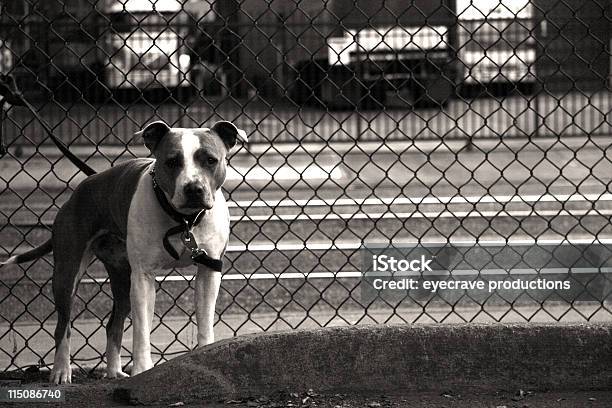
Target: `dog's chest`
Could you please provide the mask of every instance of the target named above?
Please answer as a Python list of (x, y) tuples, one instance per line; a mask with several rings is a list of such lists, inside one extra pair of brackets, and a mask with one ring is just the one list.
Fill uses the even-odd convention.
[[(163, 242), (164, 237), (168, 230), (174, 227), (178, 224), (167, 216), (156, 201), (151, 185), (144, 180), (139, 186), (133, 197), (129, 212), (127, 231), (127, 246), (128, 256), (132, 269), (138, 269), (159, 274), (171, 268), (181, 268), (193, 265), (191, 257), (191, 249), (184, 244), (180, 234), (170, 236), (169, 242), (179, 255), (179, 260), (174, 259), (164, 247)], [(229, 215), (225, 199), (220, 189), (215, 196), (215, 203), (212, 209), (207, 211), (196, 226), (191, 231), (199, 248), (206, 251), (211, 258), (222, 259), (229, 237), (229, 230), (230, 226)]]

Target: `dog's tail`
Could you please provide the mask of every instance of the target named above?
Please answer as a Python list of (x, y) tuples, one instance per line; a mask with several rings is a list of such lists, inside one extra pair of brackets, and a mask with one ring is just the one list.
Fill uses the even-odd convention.
[(0, 268), (6, 265), (13, 264), (19, 264), (25, 262), (31, 261), (39, 258), (48, 253), (52, 252), (52, 240), (50, 237), (46, 242), (30, 250), (20, 254), (15, 255), (0, 263)]

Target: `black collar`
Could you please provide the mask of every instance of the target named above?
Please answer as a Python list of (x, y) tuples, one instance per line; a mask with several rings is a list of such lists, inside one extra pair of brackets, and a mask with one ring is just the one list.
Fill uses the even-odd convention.
[(155, 174), (155, 167), (153, 167), (150, 172), (152, 179), (153, 188), (158, 202), (166, 214), (179, 224), (169, 229), (164, 236), (163, 241), (164, 249), (177, 261), (180, 257), (178, 253), (169, 241), (170, 236), (180, 234), (184, 245), (192, 252), (192, 260), (196, 263), (205, 265), (216, 271), (222, 272), (223, 263), (222, 260), (218, 260), (211, 257), (202, 249), (198, 248), (197, 243), (190, 230), (199, 223), (205, 213), (205, 209), (193, 214), (184, 214), (177, 211), (167, 199), (165, 194), (156, 181)]

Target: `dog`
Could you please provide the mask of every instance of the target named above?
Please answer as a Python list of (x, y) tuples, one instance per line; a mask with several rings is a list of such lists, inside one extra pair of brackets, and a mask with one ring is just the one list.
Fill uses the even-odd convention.
[(122, 370), (120, 353), (125, 320), (131, 310), (133, 329), (133, 359), (132, 376), (152, 368), (150, 337), (155, 299), (155, 278), (173, 268), (181, 268), (198, 264), (195, 285), (195, 303), (198, 347), (214, 342), (213, 329), (215, 306), (221, 280), (222, 259), (228, 243), (230, 231), (229, 211), (221, 188), (226, 177), (228, 153), (238, 140), (247, 141), (247, 133), (228, 121), (217, 122), (210, 128), (173, 128), (158, 120), (135, 134), (142, 137), (153, 158), (141, 158), (129, 160), (85, 179), (58, 212), (52, 228), (52, 236), (47, 242), (25, 253), (11, 257), (0, 265), (14, 264), (34, 260), (53, 250), (54, 266), (52, 290), (58, 319), (54, 335), (56, 348), (50, 381), (56, 384), (71, 382), (70, 348), (71, 308), (79, 280), (95, 255), (108, 271), (113, 299), (113, 309), (106, 328), (107, 338), (106, 354), (107, 362), (106, 377), (111, 378), (128, 377)]

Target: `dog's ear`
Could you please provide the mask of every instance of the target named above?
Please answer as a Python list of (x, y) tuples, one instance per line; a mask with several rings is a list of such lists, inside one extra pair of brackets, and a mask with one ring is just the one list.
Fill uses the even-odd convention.
[(234, 124), (228, 121), (220, 121), (216, 123), (211, 129), (218, 134), (224, 143), (227, 149), (230, 150), (236, 143), (237, 138), (240, 138), (243, 142), (247, 142), (247, 135), (245, 131), (237, 128)]
[(140, 131), (136, 132), (135, 136), (143, 136), (145, 146), (153, 153), (159, 142), (162, 138), (164, 136), (169, 132), (170, 128), (167, 124), (161, 121), (157, 121), (149, 124), (143, 129)]

